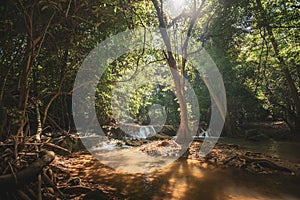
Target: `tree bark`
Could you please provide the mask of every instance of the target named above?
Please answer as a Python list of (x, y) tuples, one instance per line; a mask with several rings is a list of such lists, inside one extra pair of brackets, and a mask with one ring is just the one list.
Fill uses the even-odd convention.
[(18, 135), (23, 135), (23, 130), (26, 122), (25, 118), (26, 114), (25, 112), (27, 108), (28, 98), (29, 95), (28, 80), (31, 68), (33, 56), (32, 53), (33, 46), (31, 40), (30, 42), (30, 38), (28, 38), (28, 46), (27, 48), (29, 52), (24, 63), (24, 66), (22, 72), (22, 76), (20, 82), (20, 94), (19, 101), (20, 119), (20, 123), (18, 131)]
[(230, 116), (229, 112), (227, 111), (225, 119), (224, 130), (225, 135), (227, 136), (231, 136), (235, 134), (235, 132), (234, 132)]
[(7, 112), (5, 108), (0, 104), (0, 140), (5, 139), (6, 134), (7, 118)]
[[(190, 130), (188, 124), (188, 115), (187, 104), (184, 93), (184, 83), (183, 77), (180, 77), (180, 76), (177, 71), (173, 70), (171, 70), (171, 71), (175, 86), (175, 94), (178, 100), (178, 101), (180, 108), (180, 124), (176, 141), (179, 143), (183, 143), (186, 141), (190, 140), (191, 136)], [(173, 68), (170, 64), (168, 65), (172, 68)]]
[(28, 100), (29, 92), (28, 81), (33, 61), (34, 57), (34, 50), (35, 42), (33, 38), (33, 10), (29, 11), (25, 8), (21, 0), (19, 2), (23, 11), (24, 20), (24, 24), (26, 24), (26, 42), (27, 44), (26, 53), (24, 57), (22, 73), (21, 74), (21, 78), (19, 83), (20, 89), (19, 104), (20, 118), (20, 122), (17, 134), (21, 136), (23, 135), (23, 131), (26, 121), (26, 112)]
[(18, 130), (17, 134), (21, 136), (23, 135), (23, 130), (26, 123), (26, 111), (28, 102), (29, 94), (29, 85), (28, 83), (30, 74), (32, 70), (32, 66), (34, 62), (36, 50), (35, 49), (39, 44), (42, 45), (44, 37), (51, 21), (52, 17), (50, 19), (44, 31), (40, 34), (35, 35), (34, 19), (35, 15), (34, 16), (35, 11), (38, 1), (32, 2), (31, 6), (26, 7), (21, 0), (19, 0), (20, 8), (23, 12), (24, 23), (26, 30), (25, 35), (26, 33), (26, 43), (27, 45), (23, 63), (23, 67), (19, 84), (20, 90), (19, 105), (20, 117), (20, 121)]
[(160, 31), (165, 45), (167, 50), (167, 54), (166, 54), (168, 66), (170, 67), (172, 76), (174, 82), (175, 88), (175, 94), (178, 100), (178, 101), (180, 108), (180, 124), (177, 137), (177, 142), (182, 143), (183, 143), (191, 138), (190, 131), (188, 125), (187, 104), (184, 93), (184, 79), (183, 74), (180, 76), (176, 61), (173, 54), (171, 50), (171, 45), (170, 38), (165, 28), (166, 28), (163, 15), (162, 10), (161, 10), (157, 0), (152, 0), (154, 6), (156, 10), (158, 16)]

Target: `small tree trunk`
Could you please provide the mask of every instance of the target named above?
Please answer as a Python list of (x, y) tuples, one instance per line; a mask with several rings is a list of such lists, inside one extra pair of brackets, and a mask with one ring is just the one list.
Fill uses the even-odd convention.
[(226, 115), (224, 127), (223, 131), (224, 133), (224, 135), (229, 136), (231, 136), (235, 134), (234, 131), (232, 124), (230, 114), (229, 116), (229, 112), (227, 112)]
[[(23, 136), (23, 130), (26, 123), (26, 112), (28, 100), (29, 92), (28, 84), (28, 80), (31, 68), (32, 62), (32, 58), (33, 56), (30, 52), (27, 57), (23, 68), (22, 75), (20, 82), (20, 91), (19, 104), (20, 116), (20, 120), (18, 132), (17, 134), (20, 136)], [(31, 50), (33, 47), (31, 42), (29, 41), (28, 49)]]
[(292, 132), (299, 134), (300, 134), (300, 117), (297, 117), (295, 120), (295, 125), (292, 130)]
[(7, 118), (7, 112), (5, 108), (0, 104), (0, 140), (5, 139), (6, 134)]
[(41, 140), (42, 126), (40, 113), (39, 108), (39, 103), (37, 99), (36, 106), (37, 122), (37, 126), (36, 137), (36, 141), (38, 142), (42, 141)]

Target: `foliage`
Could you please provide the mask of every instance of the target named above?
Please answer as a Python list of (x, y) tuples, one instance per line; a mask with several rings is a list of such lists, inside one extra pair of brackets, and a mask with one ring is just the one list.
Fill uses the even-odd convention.
[(296, 127), (299, 122), (299, 90), (300, 92), (299, 82), (300, 78), (299, 73), (299, 53), (300, 49), (299, 42), (299, 13), (297, 1), (270, 1), (266, 0), (261, 2), (262, 6), (260, 9), (258, 0), (256, 4), (248, 6), (253, 16), (248, 20), (250, 21), (246, 32), (239, 35), (236, 39), (239, 43), (235, 48), (241, 50), (237, 59), (238, 63), (237, 68), (241, 77), (243, 77), (245, 83), (257, 97), (264, 102), (264, 108), (270, 111), (275, 118), (282, 118), (289, 124), (292, 129)]
[[(72, 1), (59, 0), (55, 1), (19, 1), (2, 1), (0, 5), (1, 16), (0, 25), (0, 108), (1, 112), (0, 136), (4, 138), (6, 134), (16, 134), (23, 131), (33, 133), (37, 127), (37, 106), (41, 115), (43, 128), (69, 130), (73, 128), (71, 104), (71, 97), (74, 79), (82, 61), (95, 46), (106, 38), (126, 29), (157, 27), (161, 25), (154, 2), (142, 0), (128, 1), (111, 0), (99, 1), (92, 0)], [(283, 119), (294, 129), (299, 128), (300, 102), (299, 97), (300, 87), (299, 2), (295, 0), (215, 1), (194, 1), (188, 1), (181, 14), (176, 18), (163, 11), (162, 20), (168, 29), (180, 28), (188, 32), (193, 19), (197, 19), (189, 35), (197, 41), (199, 45), (207, 50), (217, 65), (224, 78), (228, 101), (228, 117), (233, 125), (248, 120), (263, 120), (270, 114), (277, 119)], [(101, 124), (108, 124), (115, 121), (112, 111), (111, 102), (117, 84), (127, 85), (123, 78), (134, 77), (135, 71), (151, 74), (155, 71), (150, 63), (157, 65), (165, 65), (169, 62), (163, 51), (155, 52), (147, 50), (143, 52), (132, 52), (115, 60), (100, 79), (96, 94), (97, 99), (96, 104), (98, 118)], [(139, 124), (149, 124), (148, 112), (152, 105), (157, 104), (164, 106), (167, 116), (167, 125), (178, 125), (180, 121), (180, 102), (174, 91), (174, 83), (162, 77), (157, 77), (161, 85), (146, 83), (134, 91), (119, 90), (120, 95), (130, 94), (128, 111), (130, 116)], [(178, 69), (191, 84), (197, 95), (201, 114), (201, 121), (210, 121), (210, 96), (207, 88), (194, 68), (186, 62), (186, 66), (178, 65)], [(180, 55), (173, 55), (177, 63), (184, 61)], [(195, 12), (195, 8), (200, 6), (204, 3), (199, 12)], [(187, 102), (187, 109), (192, 110), (189, 104)]]

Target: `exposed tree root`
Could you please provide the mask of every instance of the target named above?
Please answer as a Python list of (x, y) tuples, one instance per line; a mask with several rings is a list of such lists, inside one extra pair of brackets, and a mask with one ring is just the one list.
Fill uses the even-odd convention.
[(246, 161), (245, 164), (246, 165), (250, 165), (252, 163), (256, 163), (260, 165), (261, 167), (265, 167), (270, 169), (275, 170), (286, 172), (292, 173), (293, 172), (292, 170), (285, 167), (279, 165), (267, 159), (263, 158), (251, 158), (247, 156), (243, 155), (242, 155), (237, 156), (241, 159), (244, 159)]
[(42, 151), (40, 154), (40, 158), (39, 158), (34, 162), (31, 164), (26, 168), (19, 171), (14, 174), (13, 173), (0, 176), (0, 184), (1, 190), (4, 188), (10, 189), (14, 189), (18, 187), (26, 184), (37, 179), (37, 175), (41, 172), (44, 167), (47, 166), (54, 160), (55, 156), (54, 152), (50, 151)]
[(204, 163), (208, 164), (212, 167), (232, 168), (238, 168), (246, 170), (252, 173), (270, 174), (277, 173), (290, 173), (291, 175), (295, 175), (297, 168), (294, 163), (293, 163), (269, 156), (260, 153), (241, 150), (238, 145), (226, 144), (217, 144), (213, 150), (205, 156), (203, 158), (199, 153), (199, 149), (201, 145), (201, 142), (194, 142), (191, 147), (189, 157), (191, 159), (195, 159), (200, 161), (200, 163)]
[(49, 147), (53, 149), (50, 150), (57, 151), (58, 151), (62, 153), (68, 155), (72, 153), (67, 149), (60, 146), (56, 145), (52, 143), (46, 142), (48, 143), (44, 143), (42, 144), (46, 147), (45, 148)]

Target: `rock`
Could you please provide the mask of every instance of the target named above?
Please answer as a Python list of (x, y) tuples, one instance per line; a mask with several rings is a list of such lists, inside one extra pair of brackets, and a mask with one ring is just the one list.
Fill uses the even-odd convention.
[(139, 150), (150, 155), (155, 156), (178, 156), (180, 153), (181, 149), (181, 145), (180, 145), (173, 140), (166, 140), (162, 141), (154, 141), (150, 143), (143, 145), (139, 148)]
[(148, 142), (145, 140), (125, 140), (125, 144), (129, 146), (137, 147), (142, 145)]
[(170, 143), (166, 141), (163, 141), (157, 145), (158, 147), (162, 146), (163, 147), (168, 146)]

